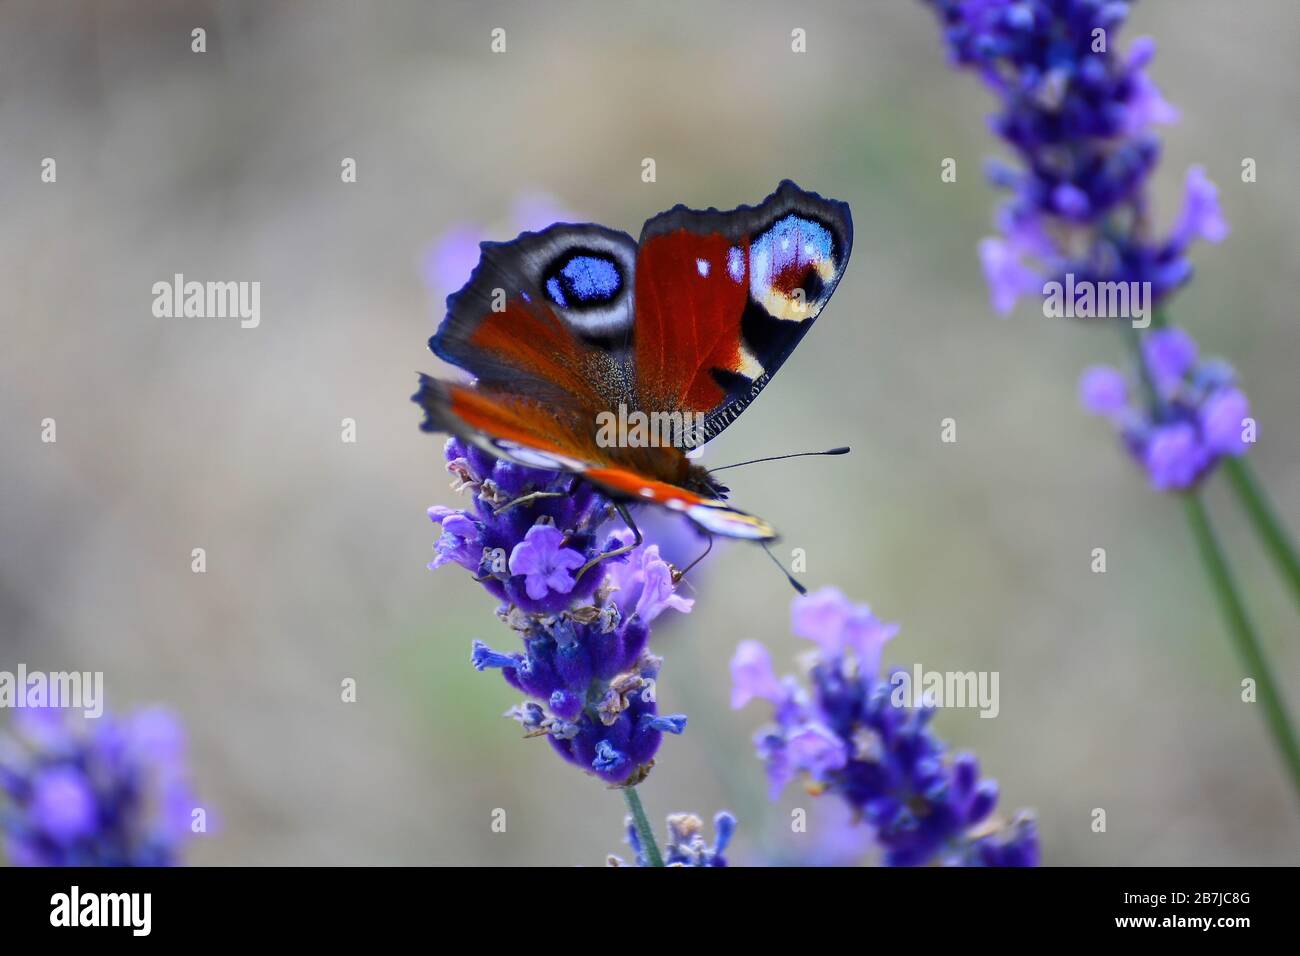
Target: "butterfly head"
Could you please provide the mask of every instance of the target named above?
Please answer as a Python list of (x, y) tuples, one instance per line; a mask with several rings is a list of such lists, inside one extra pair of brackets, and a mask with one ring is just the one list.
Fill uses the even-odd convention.
[(730, 492), (729, 487), (716, 479), (709, 470), (691, 461), (688, 465), (685, 487), (704, 497), (725, 500)]

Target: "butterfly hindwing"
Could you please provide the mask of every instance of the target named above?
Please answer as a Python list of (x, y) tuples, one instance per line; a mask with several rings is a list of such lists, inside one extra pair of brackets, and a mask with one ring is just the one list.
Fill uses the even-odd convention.
[[(601, 473), (639, 475), (643, 485), (629, 492), (621, 484), (616, 490), (627, 497), (659, 500), (659, 490), (681, 485), (688, 480), (689, 464), (682, 450), (668, 446), (625, 448), (600, 446), (589, 424), (587, 411), (570, 404), (541, 402), (512, 392), (475, 385), (459, 385), (421, 375), (420, 388), (412, 398), (425, 409), (424, 431), (444, 431), (459, 435), (491, 452), (525, 466), (581, 473), (599, 481)], [(642, 493), (642, 487), (657, 489), (652, 493)]]
[[(618, 497), (659, 505), (681, 513), (712, 533), (757, 540), (770, 540), (776, 533), (762, 520), (733, 508), (719, 499), (700, 495), (681, 486), (680, 451), (669, 448), (640, 449), (630, 464), (614, 463), (590, 438), (573, 412), (507, 394), (495, 394), (478, 387), (462, 386), (421, 375), (420, 389), (413, 398), (427, 412), (423, 430), (451, 432), (495, 455), (528, 467), (571, 472), (581, 475)], [(668, 474), (673, 480), (650, 477), (655, 474)]]
[(848, 205), (804, 191), (788, 180), (759, 205), (727, 211), (696, 211), (679, 206), (648, 221), (641, 235), (636, 266), (634, 349), (636, 392), (639, 408), (704, 413), (706, 440), (721, 432), (759, 393), (809, 329), (842, 277), (852, 247), (852, 225)]
[(508, 393), (495, 392), (480, 385), (460, 385), (421, 375), (419, 391), (411, 398), (426, 411), (426, 418), (421, 427), (424, 431), (456, 434), (496, 455), (529, 467), (578, 472), (586, 470), (599, 451), (582, 426), (580, 412), (571, 406), (547, 404)]

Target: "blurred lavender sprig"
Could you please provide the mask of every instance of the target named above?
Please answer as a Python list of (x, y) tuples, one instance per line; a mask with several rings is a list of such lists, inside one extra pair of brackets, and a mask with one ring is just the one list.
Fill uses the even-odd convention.
[(995, 311), (1010, 313), (1020, 295), (1046, 294), (1046, 282), (1125, 283), (1128, 288), (1149, 288), (1148, 323), (1158, 328), (1144, 336), (1128, 335), (1140, 386), (1135, 392), (1114, 370), (1090, 369), (1080, 385), (1086, 408), (1112, 418), (1131, 454), (1142, 464), (1155, 488), (1184, 493), (1188, 520), (1225, 621), (1247, 673), (1259, 681), (1262, 711), (1300, 797), (1300, 744), (1205, 508), (1196, 493), (1198, 484), (1222, 461), (1259, 537), (1300, 603), (1300, 555), (1242, 456), (1256, 434), (1247, 399), (1224, 362), (1196, 363), (1196, 345), (1186, 333), (1163, 332), (1167, 298), (1193, 277), (1187, 250), (1197, 238), (1219, 243), (1230, 231), (1219, 207), (1217, 188), (1199, 166), (1187, 170), (1182, 210), (1166, 235), (1157, 235), (1152, 223), (1147, 184), (1159, 158), (1160, 142), (1151, 127), (1178, 118), (1146, 72), (1156, 46), (1147, 36), (1133, 41), (1122, 58), (1114, 44), (1131, 8), (1131, 0), (924, 0), (939, 16), (952, 63), (977, 73), (999, 101), (989, 126), (1019, 157), (1020, 168), (992, 163), (989, 179), (1012, 193), (996, 214), (999, 236), (983, 240), (980, 254)]
[(1086, 410), (1110, 420), (1133, 458), (1146, 470), (1152, 487), (1161, 491), (1184, 491), (1195, 487), (1224, 456), (1243, 456), (1255, 436), (1248, 398), (1236, 385), (1233, 368), (1221, 360), (1200, 361), (1196, 344), (1187, 333), (1177, 327), (1154, 330), (1141, 340), (1141, 384), (1133, 388), (1120, 370), (1109, 366), (1095, 366), (1085, 371), (1080, 382), (1080, 401)]
[(107, 714), (92, 720), (77, 712), (48, 708), (16, 710), (11, 734), (0, 734), (0, 821), (8, 860), (18, 866), (166, 866), (179, 864), (182, 849), (194, 831), (194, 812), (199, 809), (190, 785), (185, 759), (185, 734), (179, 722), (168, 710), (150, 707), (120, 718)]
[[(1193, 275), (1187, 251), (1197, 238), (1219, 243), (1229, 232), (1214, 186), (1200, 167), (1188, 169), (1182, 212), (1166, 236), (1153, 235), (1147, 187), (1161, 148), (1151, 126), (1178, 118), (1146, 72), (1156, 48), (1151, 37), (1137, 38), (1123, 57), (1113, 47), (1130, 7), (1124, 0), (926, 0), (941, 17), (951, 58), (958, 67), (975, 71), (999, 99), (990, 127), (1020, 158), (1021, 168), (991, 163), (989, 179), (1012, 194), (997, 210), (998, 236), (981, 241), (980, 254), (995, 311), (1009, 313), (1021, 295), (1043, 295), (1050, 281), (1095, 289), (1102, 283), (1150, 284), (1145, 308), (1160, 315), (1161, 304)], [(1248, 402), (1229, 366), (1218, 360), (1196, 365), (1197, 347), (1185, 331), (1150, 333), (1137, 351), (1138, 381), (1129, 386), (1115, 369), (1089, 369), (1081, 384), (1081, 398), (1088, 411), (1111, 418), (1131, 454), (1143, 465), (1155, 489), (1183, 491), (1195, 486), (1224, 455), (1242, 455), (1254, 433)]]
[(791, 607), (793, 633), (818, 645), (807, 672), (808, 688), (790, 675), (778, 680), (765, 645), (753, 640), (741, 642), (732, 661), (733, 709), (759, 697), (773, 704), (774, 723), (758, 732), (755, 739), (759, 756), (765, 763), (773, 798), (795, 777), (807, 777), (811, 793), (832, 793), (846, 802), (871, 829), (888, 865), (1035, 866), (1040, 858), (1034, 817), (1023, 812), (1006, 825), (993, 818), (999, 791), (994, 781), (980, 778), (977, 760), (970, 754), (951, 755), (929, 728), (933, 708), (895, 704), (889, 681), (878, 676), (882, 649), (899, 628), (878, 620), (867, 605), (854, 605), (837, 589), (828, 588), (795, 599)]
[(471, 494), (469, 509), (430, 508), (430, 517), (443, 526), (431, 568), (458, 563), (500, 603), (496, 614), (522, 640), (522, 651), (498, 651), (474, 640), (471, 661), (477, 670), (500, 669), (506, 681), (529, 698), (506, 714), (521, 723), (527, 736), (545, 736), (563, 758), (614, 786), (634, 786), (648, 774), (664, 733), (682, 733), (686, 715), (659, 715), (656, 700), (656, 682), (662, 661), (647, 650), (652, 622), (668, 609), (687, 613), (694, 602), (677, 594), (672, 569), (653, 544), (645, 544), (620, 557), (603, 559), (584, 574), (577, 573), (592, 560), (631, 542), (630, 532), (600, 533), (613, 511), (612, 503), (589, 484), (571, 475), (521, 467), (451, 438), (444, 452), (456, 489)]
[[(670, 814), (667, 819), (667, 840), (663, 848), (662, 865), (686, 867), (724, 867), (728, 865), (724, 854), (737, 826), (735, 816), (723, 810), (714, 817), (714, 841), (711, 846), (705, 838), (703, 821), (697, 816), (687, 813)], [(634, 817), (628, 816), (625, 822), (625, 839), (634, 852), (634, 865), (640, 867), (654, 866), (647, 848), (642, 842)], [(609, 866), (627, 866), (627, 862), (612, 853), (606, 860)]]
[(991, 182), (1011, 192), (996, 216), (1000, 235), (981, 242), (980, 253), (995, 310), (1007, 314), (1021, 295), (1042, 295), (1044, 283), (1072, 273), (1078, 282), (1149, 282), (1155, 308), (1192, 277), (1187, 251), (1196, 238), (1219, 242), (1229, 230), (1219, 211), (1216, 189), (1199, 166), (1188, 170), (1182, 212), (1167, 235), (1155, 235), (1146, 185), (1160, 155), (1160, 142), (1151, 127), (1177, 120), (1177, 111), (1166, 102), (1147, 73), (1156, 45), (1148, 36), (1133, 41), (1124, 57), (1114, 47), (1130, 8), (1129, 0), (925, 0), (939, 15), (952, 62), (979, 75), (999, 101), (989, 127), (1020, 158), (1019, 168), (995, 161), (988, 169)]

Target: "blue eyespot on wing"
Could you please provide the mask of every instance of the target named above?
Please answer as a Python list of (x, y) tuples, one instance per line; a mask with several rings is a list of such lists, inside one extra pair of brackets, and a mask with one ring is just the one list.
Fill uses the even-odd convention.
[(636, 246), (629, 235), (592, 224), (557, 224), (537, 233), (525, 233), (509, 243), (482, 243), (480, 261), (466, 286), (448, 298), (446, 316), (429, 344), (432, 351), (446, 361), (463, 369), (487, 387), (508, 389), (537, 400), (583, 405), (592, 409), (615, 406), (630, 399), (630, 369), (625, 368), (634, 315), (632, 296)]

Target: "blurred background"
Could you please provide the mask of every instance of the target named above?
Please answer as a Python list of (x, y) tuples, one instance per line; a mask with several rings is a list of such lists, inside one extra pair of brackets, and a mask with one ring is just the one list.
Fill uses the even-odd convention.
[[(1119, 336), (1023, 310), (1004, 322), (991, 315), (975, 251), (997, 198), (981, 177), (990, 99), (972, 78), (948, 70), (934, 17), (920, 2), (768, 3), (32, 2), (0, 5), (0, 171), (3, 346), (0, 350), (0, 668), (104, 670), (111, 710), (162, 701), (180, 711), (190, 731), (196, 786), (221, 823), (190, 855), (201, 864), (597, 864), (621, 851), (623, 802), (499, 716), (518, 698), (497, 675), (470, 668), (470, 639), (509, 646), (490, 599), (458, 569), (425, 570), (437, 532), (425, 508), (458, 502), (410, 395), (417, 370), (447, 372), (425, 349), (468, 241), (508, 238), (552, 209), (638, 234), (643, 220), (677, 203), (725, 208), (762, 199), (783, 177), (852, 205), (857, 235), (851, 264), (830, 306), (769, 389), (710, 449), (711, 463), (851, 443), (851, 457), (760, 465), (731, 475), (736, 503), (769, 519), (806, 555), (809, 585), (834, 584), (902, 626), (885, 662), (1001, 672), (1001, 713), (941, 712), (936, 726), (953, 747), (974, 749), (1001, 786), (1003, 810), (1037, 809), (1047, 864), (1294, 864), (1300, 823), (1256, 707), (1240, 703), (1239, 673), (1175, 500), (1153, 494), (1103, 423), (1078, 410), (1074, 384), (1085, 365), (1122, 358)], [(1300, 531), (1300, 420), (1297, 409), (1300, 194), (1294, 187), (1300, 22), (1292, 0), (1160, 0), (1139, 4), (1121, 43), (1150, 32), (1160, 41), (1153, 75), (1184, 118), (1167, 132), (1155, 197), (1164, 222), (1174, 217), (1186, 165), (1201, 162), (1216, 182), (1233, 232), (1224, 245), (1197, 249), (1198, 279), (1173, 302), (1173, 318), (1238, 366), (1262, 429), (1253, 459), (1293, 531)], [(717, 551), (695, 581), (695, 613), (660, 619), (661, 710), (691, 715), (686, 735), (666, 740), (642, 794), (650, 813), (735, 811), (735, 863), (860, 859), (836, 807), (792, 787), (772, 803), (750, 741), (764, 708), (729, 711), (727, 661), (739, 639), (761, 638), (791, 670), (799, 642), (788, 634), (789, 591), (758, 549), (732, 545)], [(1293, 709), (1300, 707), (1300, 624), (1218, 480), (1208, 496)], [(235, 319), (155, 319), (151, 286), (179, 272), (192, 279), (261, 281), (261, 327), (244, 331)], [(791, 808), (808, 808), (809, 834), (789, 834)], [(1258, 160), (1258, 183), (1239, 182), (1243, 156)], [(1108, 573), (1090, 573), (1092, 548), (1107, 548)], [(957, 444), (939, 442), (940, 420), (957, 419)], [(958, 160), (958, 182), (939, 182), (942, 158)], [(57, 159), (57, 184), (40, 182), (42, 158)], [(207, 29), (207, 53), (190, 52), (192, 28)], [(357, 420), (356, 444), (340, 441), (341, 418)], [(356, 159), (358, 182), (340, 182), (342, 158)], [(45, 417), (57, 419), (57, 444), (39, 441)], [(357, 703), (340, 702), (340, 681), (357, 680)], [(207, 549), (207, 573), (190, 572), (194, 547)], [(1107, 833), (1090, 832), (1094, 807), (1107, 809)], [(807, 54), (791, 53), (793, 28), (807, 30)], [(641, 182), (642, 158), (656, 159), (657, 183)], [(489, 52), (495, 27), (506, 29), (507, 52)], [(496, 807), (508, 811), (506, 834), (489, 826)]]

